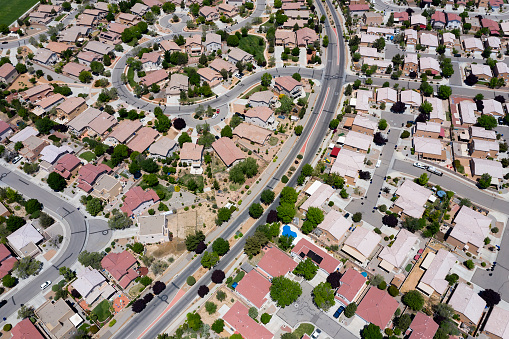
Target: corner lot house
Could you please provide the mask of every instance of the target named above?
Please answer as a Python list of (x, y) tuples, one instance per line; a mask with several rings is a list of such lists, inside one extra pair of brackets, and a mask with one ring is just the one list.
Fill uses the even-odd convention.
[(18, 75), (18, 73), (13, 65), (9, 63), (4, 63), (0, 68), (0, 81), (9, 84), (13, 82), (14, 80)]
[(509, 337), (509, 322), (506, 320), (509, 319), (509, 311), (502, 308), (498, 306), (494, 306), (492, 311), (485, 325), (484, 329), (484, 333), (488, 336), (493, 339), (503, 339)]
[(35, 256), (40, 253), (40, 249), (37, 245), (44, 239), (42, 235), (38, 232), (32, 224), (26, 224), (8, 236), (7, 235), (7, 239), (12, 249), (16, 252), (19, 257)]
[(104, 299), (107, 299), (116, 292), (114, 288), (107, 282), (105, 278), (98, 270), (87, 267), (85, 269), (78, 272), (77, 274), (77, 278), (72, 284), (73, 288), (77, 290), (85, 300), (88, 305), (90, 305), (97, 301)]
[(252, 319), (248, 314), (248, 308), (241, 303), (240, 301), (236, 301), (234, 305), (227, 311), (223, 318), (227, 326), (229, 326), (235, 330), (242, 335), (242, 338), (249, 339), (272, 339), (274, 336), (270, 331), (261, 324)]
[(272, 247), (267, 250), (262, 258), (258, 263), (257, 268), (259, 269), (271, 277), (284, 276), (293, 271), (298, 264), (286, 253), (282, 251), (275, 247)]
[(305, 260), (308, 257), (312, 259), (314, 263), (318, 265), (320, 269), (321, 269), (327, 273), (332, 273), (341, 265), (340, 261), (331, 256), (320, 248), (307, 240), (303, 238), (299, 241), (291, 251), (292, 256), (301, 260)]
[(271, 285), (270, 281), (264, 277), (256, 270), (252, 270), (246, 274), (235, 289), (242, 297), (255, 307), (259, 309), (264, 305), (267, 300), (267, 296)]
[[(266, 106), (261, 106), (261, 105), (250, 109), (243, 114), (247, 123), (253, 124), (260, 127), (267, 128), (274, 123), (275, 119), (274, 118), (274, 113), (271, 109)], [(271, 91), (265, 91), (269, 92), (271, 97), (274, 97)], [(263, 92), (258, 92), (261, 93)], [(251, 97), (250, 100), (251, 102)]]
[(459, 283), (456, 288), (448, 302), (453, 308), (460, 317), (461, 322), (468, 326), (477, 326), (483, 314), (484, 308), (486, 307), (486, 303), (471, 287), (464, 283)]
[(446, 241), (450, 244), (461, 250), (465, 250), (477, 256), (479, 250), (484, 246), (484, 239), (489, 235), (492, 219), (466, 206), (462, 206), (456, 215), (453, 221), (453, 227)]
[(269, 107), (275, 103), (276, 102), (275, 97), (272, 91), (260, 91), (262, 92), (257, 92), (253, 94), (249, 97), (249, 103), (252, 107), (256, 107), (261, 106)]
[(419, 185), (410, 180), (405, 180), (395, 193), (398, 198), (394, 203), (394, 206), (390, 209), (394, 212), (400, 214), (404, 218), (409, 217), (420, 218), (425, 210), (425, 203), (429, 200), (432, 195), (432, 192), (426, 188)]
[(340, 285), (336, 292), (336, 298), (344, 307), (353, 302), (357, 302), (358, 297), (360, 296), (367, 286), (366, 283), (367, 278), (355, 269), (349, 268), (341, 277), (340, 281)]
[(62, 338), (71, 338), (83, 321), (80, 315), (74, 312), (64, 299), (60, 299), (58, 300), (49, 300), (42, 305), (42, 306), (35, 310), (35, 314), (40, 320), (47, 332), (51, 333), (51, 337), (59, 339)]
[(136, 260), (132, 254), (127, 251), (124, 251), (119, 253), (109, 253), (103, 258), (101, 262), (101, 266), (118, 282), (121, 287), (125, 289), (139, 274), (135, 271)]

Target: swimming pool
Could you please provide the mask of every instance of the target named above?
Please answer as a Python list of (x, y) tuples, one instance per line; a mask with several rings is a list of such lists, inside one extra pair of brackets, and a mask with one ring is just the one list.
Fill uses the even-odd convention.
[(361, 272), (361, 275), (365, 277), (366, 279), (367, 277), (367, 273), (365, 272)]
[(288, 225), (284, 225), (282, 235), (285, 236), (290, 236), (294, 238), (294, 240), (297, 236), (297, 233), (291, 230), (290, 226)]

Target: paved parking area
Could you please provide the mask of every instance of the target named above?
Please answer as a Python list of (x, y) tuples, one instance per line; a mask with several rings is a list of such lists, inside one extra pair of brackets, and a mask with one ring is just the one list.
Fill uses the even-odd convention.
[[(280, 309), (277, 313), (278, 316), (295, 329), (299, 323), (308, 322), (312, 323), (324, 332), (319, 338), (330, 338), (353, 339), (357, 337), (341, 326), (336, 319), (330, 318), (327, 314), (316, 307), (313, 302), (311, 293), (313, 288), (308, 282), (301, 283), (303, 293), (294, 304)], [(334, 309), (336, 305), (331, 308)]]

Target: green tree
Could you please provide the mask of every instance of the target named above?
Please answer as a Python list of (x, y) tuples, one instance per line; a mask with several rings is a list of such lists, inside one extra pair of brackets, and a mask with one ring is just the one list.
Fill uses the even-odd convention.
[(272, 79), (272, 75), (268, 73), (264, 73), (261, 78), (261, 85), (265, 87), (266, 87), (270, 86)]
[(283, 308), (291, 304), (296, 301), (298, 297), (302, 294), (302, 289), (299, 283), (282, 276), (273, 278), (270, 288), (270, 295), (273, 301), (275, 301), (278, 307), (282, 307)]
[(244, 252), (250, 257), (252, 257), (260, 253), (261, 249), (261, 247), (267, 244), (269, 240), (265, 234), (261, 232), (254, 232), (256, 233), (252, 236), (247, 238), (244, 247)]
[(268, 189), (265, 189), (261, 194), (260, 198), (263, 203), (267, 205), (272, 203), (273, 202), (275, 198), (275, 194), (272, 190)]
[(219, 261), (219, 256), (217, 253), (213, 252), (206, 251), (203, 255), (201, 261), (202, 266), (205, 268), (213, 268)]
[(385, 130), (388, 126), (387, 121), (385, 119), (381, 119), (378, 124), (378, 128), (381, 130)]
[(298, 265), (296, 267), (293, 272), (296, 275), (304, 277), (306, 280), (310, 280), (314, 278), (318, 270), (318, 266), (314, 264), (312, 260), (310, 258), (306, 258), (306, 260), (300, 261)]
[(43, 118), (36, 121), (35, 122), (35, 126), (40, 133), (45, 134), (49, 134), (54, 126), (55, 124), (54, 122), (47, 117)]
[(250, 216), (256, 219), (258, 219), (263, 214), (264, 210), (260, 203), (254, 203), (250, 205), (249, 212)]
[(420, 111), (425, 114), (427, 115), (431, 113), (433, 109), (432, 104), (427, 101), (423, 101), (420, 107)]
[(301, 125), (297, 125), (294, 129), (295, 134), (298, 136), (300, 136), (302, 134), (303, 130), (303, 126)]
[(380, 330), (380, 327), (371, 323), (370, 322), (361, 332), (361, 338), (364, 339), (383, 339), (383, 336)]
[(232, 212), (229, 208), (223, 207), (218, 210), (216, 224), (220, 225), (225, 222), (226, 222), (230, 219)]
[(14, 263), (13, 271), (16, 276), (22, 279), (26, 279), (30, 276), (38, 274), (42, 267), (42, 262), (38, 261), (31, 257), (25, 257)]
[(24, 206), (27, 213), (27, 214), (31, 214), (37, 211), (41, 211), (42, 209), (42, 204), (36, 199), (29, 199), (25, 204)]
[(103, 208), (102, 200), (98, 198), (93, 198), (89, 200), (88, 200), (86, 205), (86, 209), (88, 213), (89, 213), (93, 216), (97, 216), (102, 211), (104, 207)]
[(450, 274), (446, 275), (445, 280), (448, 281), (449, 285), (454, 285), (458, 281), (459, 277), (457, 274), (453, 273), (454, 274)]
[(449, 86), (445, 85), (440, 85), (438, 91), (438, 97), (444, 100), (447, 100), (452, 94), (452, 90)]
[(212, 325), (211, 328), (214, 332), (219, 334), (220, 333), (224, 330), (224, 320), (222, 319), (216, 319)]
[(233, 139), (233, 133), (231, 127), (228, 125), (224, 125), (226, 126), (222, 128), (221, 133), (221, 137), (227, 137), (231, 139), (232, 137)]
[(422, 173), (420, 177), (416, 179), (416, 181), (419, 185), (424, 186), (428, 183), (429, 179), (427, 173)]
[[(104, 71), (104, 65), (100, 62), (96, 61), (92, 61), (90, 64), (90, 68), (93, 73), (96, 74), (102, 74)], [(80, 75), (81, 77), (81, 74)], [(80, 80), (81, 82), (81, 79)]]
[(3, 286), (7, 288), (11, 288), (17, 285), (18, 281), (18, 279), (9, 274), (7, 274), (2, 278), (2, 282)]
[(76, 272), (68, 268), (68, 267), (63, 266), (59, 268), (59, 274), (63, 276), (66, 281), (69, 282), (75, 278), (76, 276)]
[(473, 270), (475, 267), (475, 266), (474, 262), (470, 259), (463, 262), (463, 263), (469, 270)]
[(188, 313), (186, 317), (187, 317), (187, 321), (186, 321), (189, 327), (190, 328), (195, 331), (197, 331), (202, 327), (203, 323), (199, 314), (195, 312), (191, 312), (193, 313)]
[(486, 189), (491, 186), (492, 176), (487, 173), (483, 173), (479, 179), (479, 187), (483, 189)]
[(184, 143), (191, 142), (192, 142), (192, 140), (188, 133), (184, 132), (182, 132), (178, 139), (179, 146), (182, 147)]
[(361, 212), (357, 212), (353, 214), (352, 219), (355, 222), (360, 222), (362, 219), (362, 214)]
[(321, 223), (324, 219), (323, 211), (319, 208), (315, 207), (309, 207), (307, 212), (306, 215), (306, 219), (315, 225), (317, 225)]
[(20, 319), (31, 318), (35, 316), (35, 311), (33, 307), (32, 306), (22, 305), (18, 311), (18, 315), (17, 318)]
[(344, 313), (345, 317), (350, 318), (354, 316), (357, 309), (357, 304), (354, 302), (353, 302), (346, 306)]
[(212, 250), (218, 254), (219, 256), (223, 256), (224, 255), (230, 250), (230, 246), (228, 241), (222, 238), (217, 238), (212, 244)]
[(47, 181), (49, 187), (55, 191), (60, 191), (64, 190), (67, 186), (67, 183), (64, 177), (63, 177), (59, 174), (55, 172), (53, 172), (49, 174)]
[(424, 305), (424, 300), (423, 296), (419, 291), (415, 290), (412, 290), (408, 292), (402, 297), (402, 302), (411, 309), (415, 311), (417, 311), (421, 310)]
[(196, 280), (193, 276), (189, 276), (188, 278), (187, 276), (186, 282), (189, 286), (193, 286), (196, 282)]
[(104, 256), (100, 253), (96, 252), (89, 252), (85, 250), (85, 251), (81, 252), (78, 257), (78, 261), (85, 267), (89, 266), (95, 269), (101, 269), (101, 261), (103, 257)]
[(424, 96), (428, 97), (432, 95), (433, 93), (433, 87), (428, 83), (425, 81), (423, 81), (420, 86), (420, 89)]
[(290, 223), (295, 216), (296, 212), (295, 207), (293, 204), (283, 203), (281, 205), (277, 207), (277, 215), (280, 220), (284, 223)]
[(309, 164), (304, 164), (303, 168), (302, 169), (301, 174), (307, 177), (311, 176), (313, 173), (313, 167)]
[(217, 305), (214, 302), (208, 301), (205, 304), (205, 308), (208, 314), (210, 314), (210, 315), (215, 313), (217, 309)]
[(127, 215), (127, 213), (122, 212), (117, 209), (113, 209), (112, 214), (109, 220), (108, 221), (108, 226), (113, 229), (123, 229), (131, 227), (133, 223), (132, 219)]
[(90, 83), (93, 78), (91, 73), (89, 71), (85, 71), (80, 72), (79, 77), (80, 82), (85, 83)]
[(190, 234), (186, 237), (185, 241), (186, 249), (189, 251), (195, 251), (199, 243), (204, 241), (205, 240), (205, 236), (203, 232), (202, 231), (198, 231), (194, 234)]
[(333, 306), (335, 302), (335, 292), (331, 286), (328, 282), (322, 282), (316, 286), (313, 290), (312, 294), (314, 303), (320, 308), (325, 311), (329, 310), (331, 306)]
[(484, 114), (477, 118), (477, 125), (486, 129), (491, 130), (497, 126), (497, 122), (496, 118), (491, 115), (485, 114)]
[(297, 202), (298, 194), (296, 190), (292, 187), (287, 186), (282, 189), (280, 196), (280, 200), (281, 204), (285, 204), (286, 203), (290, 204), (294, 204)]

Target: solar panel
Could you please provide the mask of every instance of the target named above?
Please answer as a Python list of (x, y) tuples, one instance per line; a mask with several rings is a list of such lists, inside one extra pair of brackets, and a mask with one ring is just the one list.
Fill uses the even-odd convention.
[(300, 252), (299, 256), (302, 258), (305, 258), (307, 256), (303, 253), (305, 252)]
[(315, 263), (320, 264), (322, 262), (323, 258), (311, 250), (309, 250), (307, 254), (307, 257), (311, 258)]

